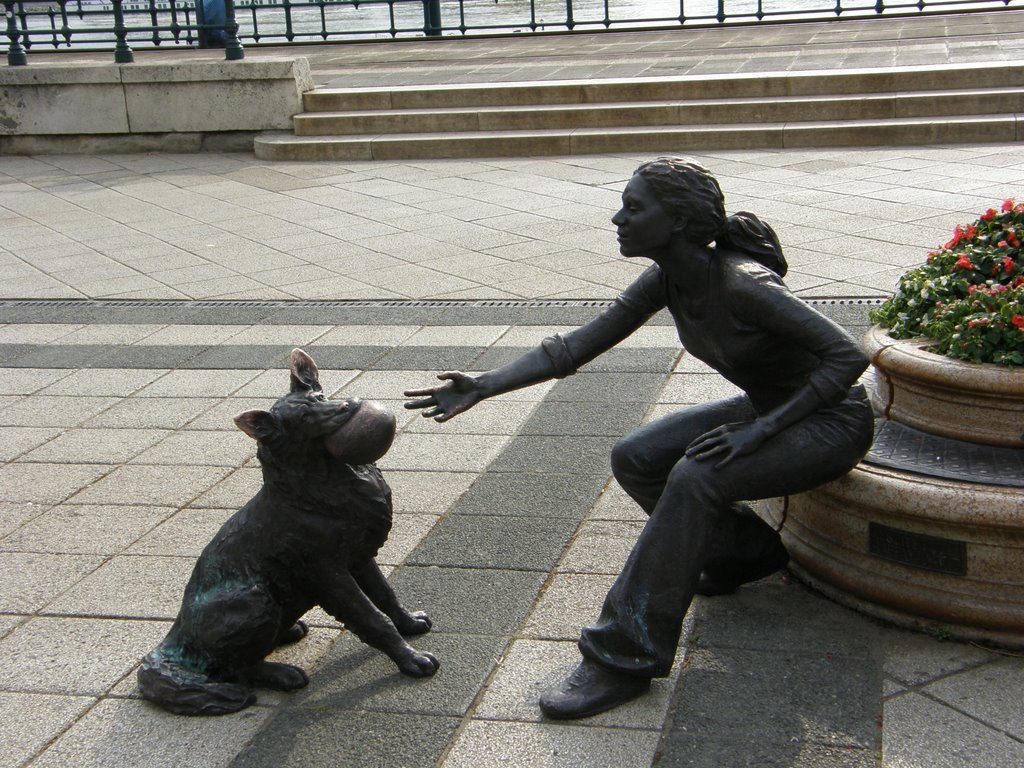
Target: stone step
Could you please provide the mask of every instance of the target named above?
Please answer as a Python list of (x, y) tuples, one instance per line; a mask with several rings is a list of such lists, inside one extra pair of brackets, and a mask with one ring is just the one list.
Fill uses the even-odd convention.
[(875, 120), (940, 116), (983, 115), (995, 109), (1001, 113), (1024, 113), (1024, 87), (1000, 87), (986, 90), (969, 89), (839, 95), (770, 97), (578, 104), (540, 104), (505, 106), (392, 109), (308, 112), (294, 117), (294, 128), (297, 136), (494, 131), (656, 126), (722, 125), (736, 123), (783, 123), (797, 121)]
[(256, 137), (255, 152), (261, 159), (344, 159), (349, 160), (564, 155), (612, 152), (675, 152), (712, 149), (898, 145), (948, 143), (1007, 142), (1024, 140), (1024, 63), (975, 64), (671, 77), (313, 90), (303, 96), (304, 113), (294, 116), (294, 134), (269, 133)]
[(986, 62), (954, 65), (919, 66), (835, 71), (808, 71), (769, 73), (739, 73), (661, 78), (595, 79), (586, 80), (416, 86), (399, 86), (388, 88), (314, 89), (304, 95), (304, 108), (307, 112), (332, 111), (521, 106), (665, 101), (836, 95), (867, 93), (895, 93), (933, 90), (1007, 88), (1024, 86), (1024, 63)]
[(446, 132), (317, 136), (299, 136), (283, 132), (260, 134), (255, 141), (256, 157), (266, 160), (391, 160), (441, 158), (575, 155), (620, 152), (680, 152), (716, 149), (775, 149), (806, 147), (885, 146), (1024, 141), (1024, 115), (1004, 114), (857, 120), (715, 124), (688, 126), (633, 126), (563, 129)]

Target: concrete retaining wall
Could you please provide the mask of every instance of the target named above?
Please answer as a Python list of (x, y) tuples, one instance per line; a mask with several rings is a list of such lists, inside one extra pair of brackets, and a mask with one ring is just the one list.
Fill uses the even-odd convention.
[(307, 58), (291, 58), (250, 61), (187, 61), (153, 64), (43, 64), (0, 68), (0, 153), (27, 154), (36, 152), (129, 151), (168, 150), (172, 151), (252, 149), (252, 137), (260, 131), (292, 129), (291, 117), (302, 110), (302, 94), (314, 86)]

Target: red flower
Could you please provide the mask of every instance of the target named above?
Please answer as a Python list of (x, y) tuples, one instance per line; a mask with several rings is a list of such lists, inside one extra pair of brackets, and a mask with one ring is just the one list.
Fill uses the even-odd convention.
[(1005, 240), (1001, 240), (997, 242), (997, 247), (1002, 248), (1007, 248), (1009, 243)]
[(1003, 201), (1002, 206), (1002, 211), (1007, 212), (1011, 211), (1014, 207), (1014, 199), (1010, 198)]
[(1024, 331), (1024, 315), (1014, 314), (1011, 320), (1012, 324), (1019, 330)]
[(965, 255), (960, 256), (955, 265), (956, 268), (971, 270), (973, 270), (974, 266), (969, 257)]
[(947, 249), (951, 249), (961, 242), (973, 238), (977, 233), (977, 229), (972, 225), (965, 226), (963, 225), (957, 225), (954, 229), (952, 239), (943, 246)]
[[(974, 232), (970, 231), (975, 228), (972, 226), (964, 226), (964, 224), (958, 224), (953, 227), (953, 238), (945, 246), (946, 250), (953, 248), (959, 243), (961, 243), (970, 238), (974, 238)], [(977, 232), (977, 228), (974, 231)]]
[(996, 217), (997, 211), (993, 208), (991, 208), (986, 211), (980, 216), (981, 220), (986, 221), (990, 221)]
[(1004, 270), (1007, 274), (1011, 273), (1015, 267), (1015, 263), (1014, 259), (1010, 257), (1007, 257), (1002, 260), (1002, 266)]

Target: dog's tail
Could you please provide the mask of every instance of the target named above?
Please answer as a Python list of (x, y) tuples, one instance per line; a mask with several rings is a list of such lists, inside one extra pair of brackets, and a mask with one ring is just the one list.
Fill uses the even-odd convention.
[(239, 684), (214, 681), (203, 675), (187, 668), (178, 662), (167, 658), (158, 649), (145, 656), (137, 675), (138, 683), (142, 696), (174, 714), (194, 716), (227, 714), (241, 710), (256, 702), (256, 695), (250, 688)]

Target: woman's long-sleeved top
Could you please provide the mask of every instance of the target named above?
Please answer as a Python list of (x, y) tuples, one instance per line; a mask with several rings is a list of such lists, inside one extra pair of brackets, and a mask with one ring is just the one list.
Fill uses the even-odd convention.
[[(749, 257), (732, 253), (715, 255), (709, 262), (706, 284), (702, 289), (682, 291), (657, 264), (648, 268), (598, 317), (578, 329), (545, 341), (544, 348), (558, 375), (566, 375), (615, 345), (663, 308), (668, 308), (684, 348), (744, 391), (761, 414), (793, 398), (802, 388), (809, 388), (823, 406), (838, 404), (868, 365), (867, 357), (845, 331), (792, 294), (775, 273)], [(699, 295), (699, 310), (690, 306), (694, 294)]]

